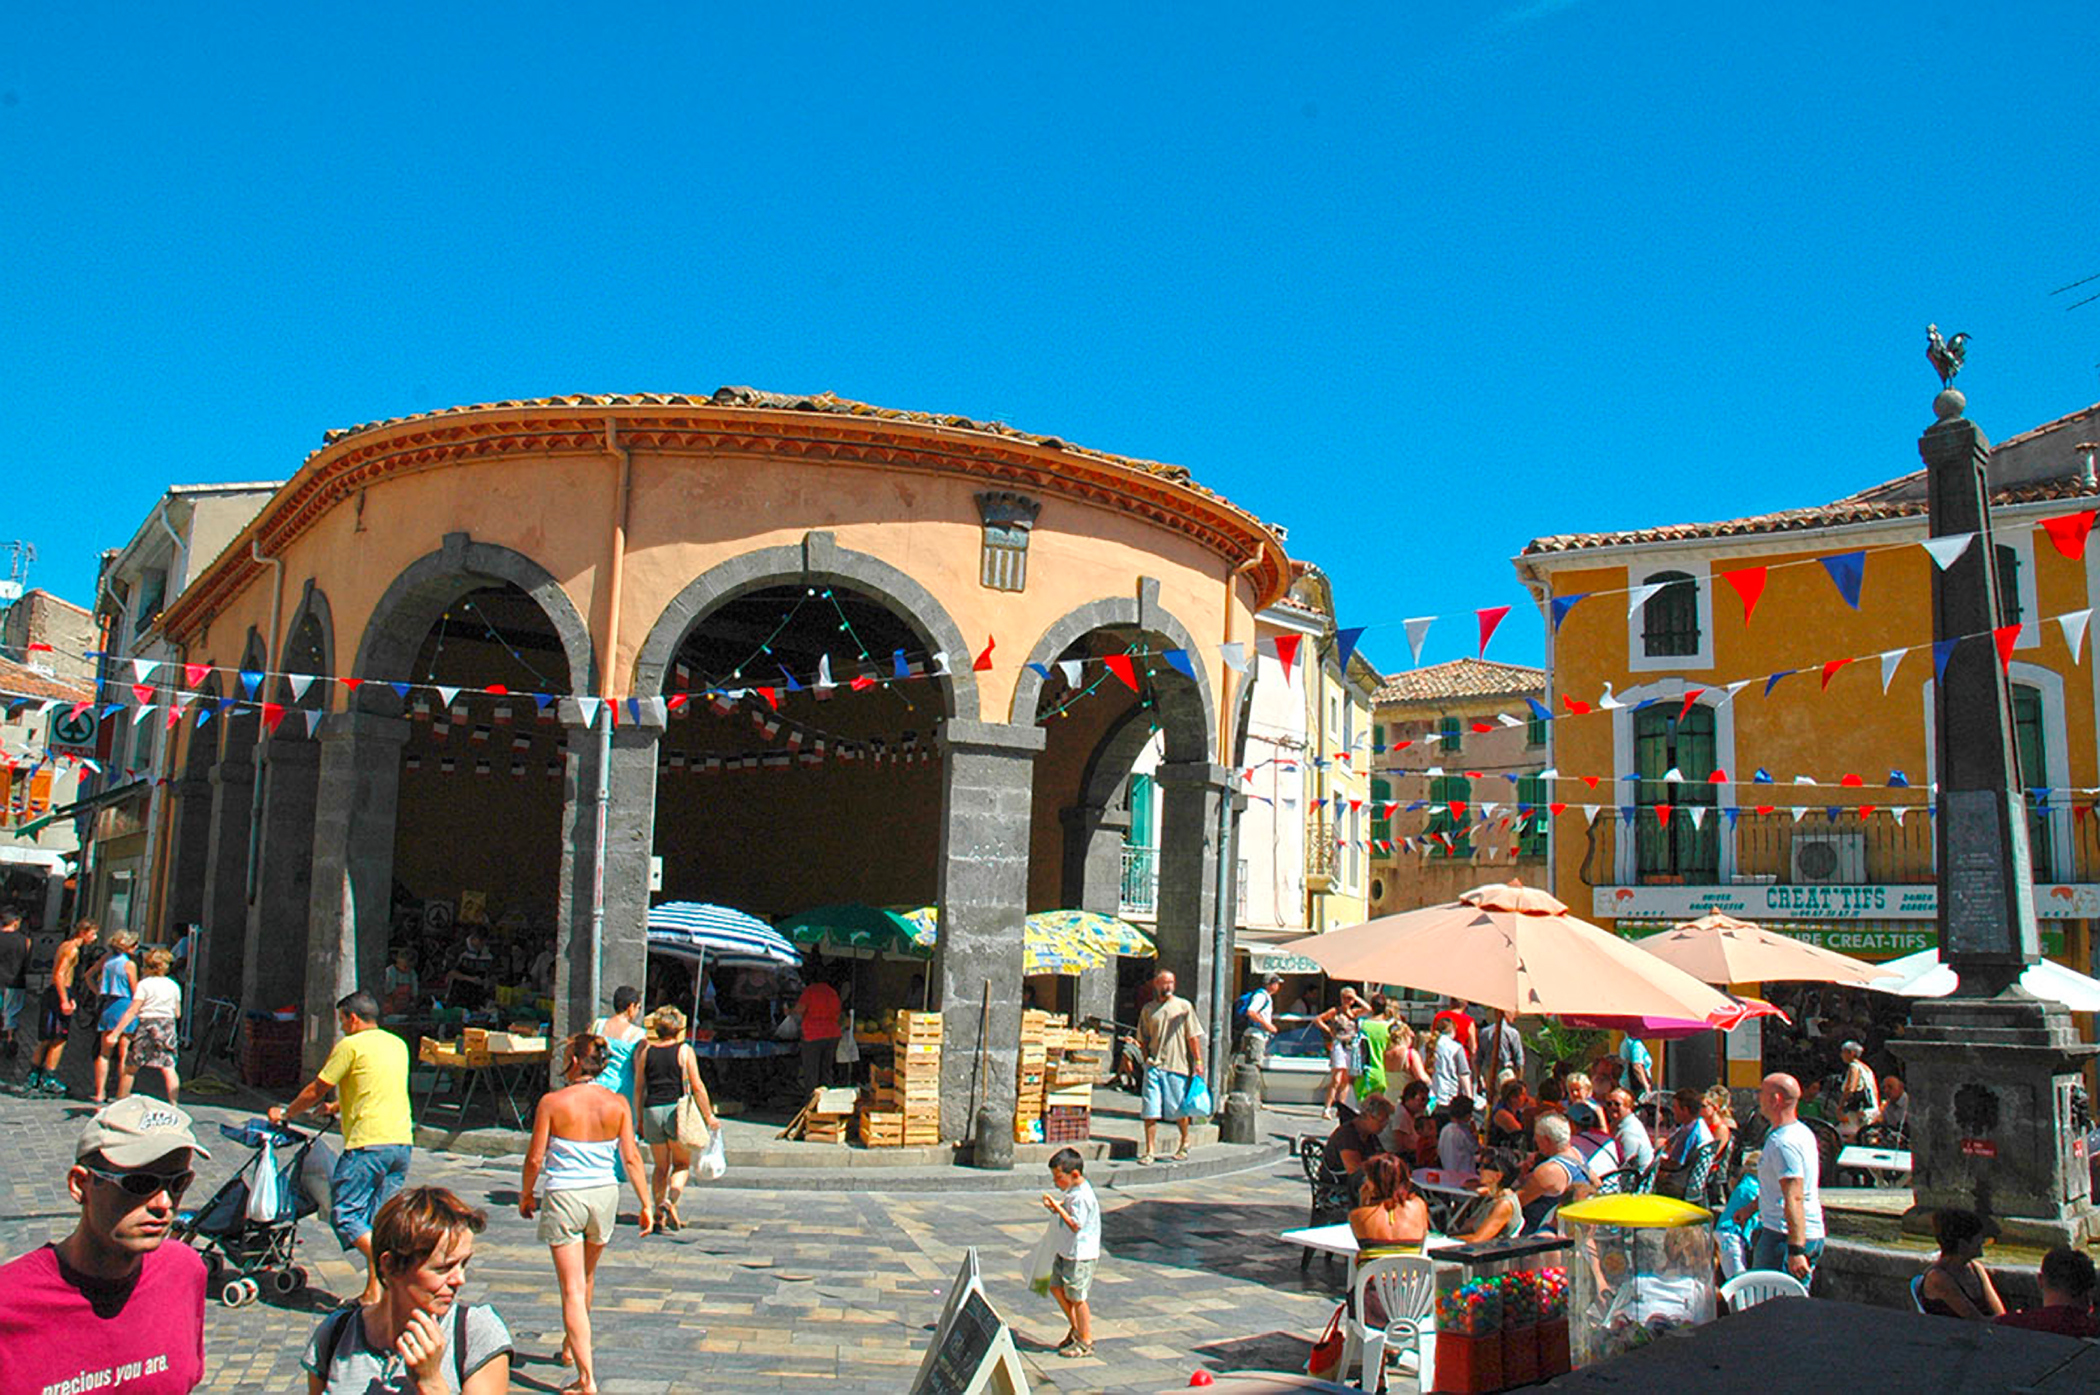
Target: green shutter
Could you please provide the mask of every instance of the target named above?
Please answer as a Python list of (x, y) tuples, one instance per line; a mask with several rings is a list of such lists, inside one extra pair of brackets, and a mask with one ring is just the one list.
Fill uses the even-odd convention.
[(1143, 774), (1132, 774), (1128, 788), (1128, 808), (1131, 818), (1130, 827), (1126, 837), (1126, 845), (1147, 848), (1156, 846), (1153, 836), (1153, 817), (1152, 778)]
[(1383, 805), (1392, 799), (1390, 782), (1384, 779), (1374, 778), (1370, 783), (1370, 797), (1373, 804), (1371, 824), (1371, 837), (1374, 841), (1391, 839), (1391, 822), (1385, 815)]

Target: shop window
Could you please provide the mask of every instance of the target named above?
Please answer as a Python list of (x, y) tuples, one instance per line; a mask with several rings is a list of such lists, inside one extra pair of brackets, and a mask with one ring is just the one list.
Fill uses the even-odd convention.
[[(2045, 787), (2048, 782), (2045, 741), (2044, 710), (2040, 690), (2027, 685), (2014, 685), (2011, 690), (2015, 743), (2019, 777), (2024, 790)], [(2032, 879), (2038, 883), (2055, 882), (2054, 851), (2050, 813), (2029, 798), (2027, 818)]]
[(1038, 503), (1021, 495), (1006, 491), (984, 491), (976, 495), (983, 528), (983, 539), (980, 582), (985, 588), (1017, 592), (1025, 590), (1029, 537), (1041, 508)]
[[(1633, 714), (1637, 774), (1635, 832), (1638, 872), (1642, 878), (1670, 878), (1694, 884), (1710, 884), (1718, 873), (1719, 819), (1716, 813), (1718, 788), (1707, 780), (1715, 768), (1716, 745), (1713, 708), (1694, 703), (1678, 721), (1671, 704), (1661, 703)], [(1709, 811), (1696, 829), (1687, 811), (1695, 806)], [(1667, 827), (1658, 821), (1656, 810), (1661, 805), (1672, 806)], [(1673, 767), (1681, 774), (1679, 783), (1663, 779)]]
[(1647, 576), (1645, 584), (1662, 584), (1662, 589), (1647, 600), (1643, 607), (1644, 628), (1643, 645), (1647, 657), (1680, 657), (1697, 655), (1700, 648), (1700, 634), (1697, 582), (1686, 572), (1666, 571)]

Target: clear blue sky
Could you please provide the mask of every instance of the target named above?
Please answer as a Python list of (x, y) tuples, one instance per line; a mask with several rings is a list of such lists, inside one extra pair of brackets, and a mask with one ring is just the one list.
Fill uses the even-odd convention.
[(36, 542), (33, 582), (87, 601), (98, 550), (124, 541), (166, 483), (285, 477), (332, 427), (457, 403), (577, 391), (707, 391), (729, 382), (999, 419), (1102, 449), (1168, 460), (1291, 532), (1292, 551), (1326, 568), (1374, 663), (1406, 665), (1400, 618), (1441, 613), (1426, 659), (1471, 652), (1474, 606), (1517, 604), (1490, 656), (1536, 661), (1541, 635), (1506, 560), (1534, 535), (1716, 517), (1819, 501), (1909, 469), (1935, 384), (1922, 354), (1925, 322), (1971, 332), (1970, 414), (1996, 439), (2100, 399), (2100, 303), (2072, 313), (2051, 289), (2100, 269), (2093, 200), (2100, 9), (2090, 4), (1714, 5), (1540, 0), (1509, 5), (878, 7), (438, 5), (282, 6), (10, 5), (0, 60), (0, 375), (10, 407), (8, 536)]

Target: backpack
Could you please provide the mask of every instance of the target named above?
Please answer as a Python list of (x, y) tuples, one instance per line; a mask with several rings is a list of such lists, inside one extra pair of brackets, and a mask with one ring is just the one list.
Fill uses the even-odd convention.
[(1249, 989), (1242, 993), (1235, 1002), (1233, 1013), (1233, 1024), (1236, 1029), (1243, 1029), (1251, 1023), (1248, 1012), (1252, 999), (1259, 990)]
[[(317, 1342), (317, 1373), (325, 1389), (335, 1356), (348, 1330), (349, 1322), (361, 1312), (361, 1304), (354, 1300), (334, 1310), (324, 1321)], [(467, 1309), (457, 1307), (450, 1342), (454, 1359), (455, 1387), (464, 1390), (467, 1373), (467, 1356), (465, 1334)]]

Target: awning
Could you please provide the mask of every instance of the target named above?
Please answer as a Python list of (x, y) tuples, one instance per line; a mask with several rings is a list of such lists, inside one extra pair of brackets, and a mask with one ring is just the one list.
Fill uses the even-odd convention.
[(63, 873), (70, 870), (70, 858), (65, 854), (55, 850), (31, 846), (0, 844), (0, 863), (41, 866), (50, 871)]
[(19, 836), (32, 836), (51, 823), (123, 801), (132, 795), (148, 789), (150, 782), (144, 779), (136, 779), (77, 800), (71, 804), (54, 809), (36, 819), (21, 825), (12, 831)]
[(1248, 947), (1250, 970), (1255, 973), (1300, 974), (1323, 974), (1324, 970), (1315, 962), (1301, 955), (1279, 953), (1264, 949)]

